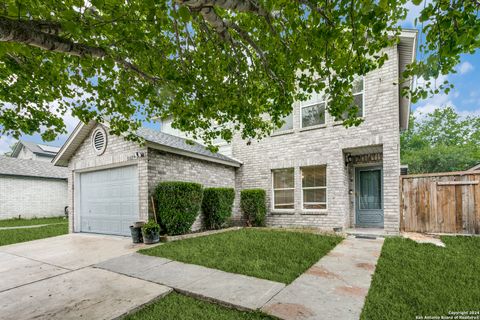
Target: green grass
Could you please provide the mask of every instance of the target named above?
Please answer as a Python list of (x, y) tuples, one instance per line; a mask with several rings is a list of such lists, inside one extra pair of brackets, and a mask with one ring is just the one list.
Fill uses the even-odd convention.
[(258, 312), (243, 312), (231, 309), (211, 303), (199, 300), (173, 292), (157, 301), (124, 318), (126, 320), (178, 320), (176, 319), (186, 320), (268, 320), (277, 319)]
[(153, 248), (140, 250), (140, 252), (148, 255), (164, 257), (183, 262), (195, 264), (230, 272), (271, 280), (289, 284), (340, 242), (343, 238), (336, 236), (329, 236), (300, 232), (263, 229), (243, 229), (228, 232), (167, 243)]
[(480, 237), (452, 237), (442, 237), (442, 241), (446, 244), (446, 249), (429, 244), (419, 244), (410, 240), (398, 238), (386, 239), (376, 269), (362, 314), (360, 319), (367, 320), (386, 319), (411, 320), (418, 316), (447, 316), (449, 311), (480, 311)]
[(4, 220), (0, 220), (0, 227), (4, 227), (25, 226), (36, 225), (45, 224), (49, 224), (67, 222), (67, 219), (62, 216), (60, 217), (36, 218), (29, 219), (17, 218), (8, 219)]
[(61, 224), (56, 224), (47, 226), (31, 228), (19, 229), (0, 230), (0, 246), (39, 239), (51, 237), (60, 235), (68, 233), (68, 225), (66, 222)]

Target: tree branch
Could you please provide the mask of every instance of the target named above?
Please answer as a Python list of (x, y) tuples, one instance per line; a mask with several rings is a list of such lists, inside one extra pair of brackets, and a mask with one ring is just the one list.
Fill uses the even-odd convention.
[(215, 10), (211, 7), (203, 7), (200, 9), (200, 13), (202, 16), (215, 30), (224, 40), (230, 40), (231, 36), (228, 32), (228, 26), (224, 20), (216, 14)]
[(19, 21), (6, 18), (0, 16), (0, 42), (11, 42), (29, 45), (45, 50), (68, 54), (74, 56), (82, 57), (101, 58), (111, 57), (117, 63), (126, 69), (132, 71), (142, 78), (153, 83), (157, 83), (160, 79), (144, 72), (132, 63), (124, 59), (109, 56), (105, 49), (88, 45), (76, 43), (70, 40), (61, 37), (55, 34), (47, 33), (33, 27), (34, 25), (39, 26), (39, 21), (34, 24), (29, 21)]
[(178, 4), (187, 6), (188, 8), (199, 10), (206, 7), (217, 7), (238, 12), (248, 12), (257, 14), (261, 16), (269, 15), (265, 10), (264, 10), (252, 2), (248, 0), (175, 0)]
[(330, 19), (326, 14), (323, 8), (317, 6), (309, 0), (297, 0), (299, 3), (307, 6), (313, 11), (319, 13), (322, 17), (328, 24), (332, 25), (332, 23)]

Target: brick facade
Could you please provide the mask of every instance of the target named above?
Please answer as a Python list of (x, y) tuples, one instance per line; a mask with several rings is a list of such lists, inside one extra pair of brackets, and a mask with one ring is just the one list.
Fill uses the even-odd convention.
[[(364, 80), (364, 122), (357, 127), (347, 128), (337, 124), (327, 113), (325, 125), (312, 128), (301, 128), (300, 104), (296, 103), (293, 109), (293, 130), (273, 135), (260, 141), (252, 141), (249, 146), (237, 135), (233, 142), (233, 157), (243, 162), (237, 176), (236, 186), (237, 196), (242, 189), (251, 188), (262, 188), (267, 190), (268, 208), (267, 224), (273, 226), (305, 226), (329, 229), (336, 227), (354, 227), (354, 196), (349, 194), (354, 172), (352, 165), (345, 166), (345, 153), (363, 148), (367, 153), (370, 147), (381, 148), (383, 155), (384, 189), (384, 229), (389, 232), (398, 232), (399, 224), (399, 173), (400, 167), (399, 132), (398, 54), (395, 46), (387, 50), (389, 59), (382, 68), (367, 75)], [(302, 210), (301, 195), (301, 167), (313, 165), (327, 165), (327, 210), (308, 212)], [(271, 206), (272, 184), (272, 169), (294, 168), (295, 176), (295, 209), (285, 212), (276, 212)]]
[[(110, 168), (127, 165), (136, 165), (138, 174), (139, 196), (139, 220), (146, 220), (153, 214), (150, 197), (153, 193), (156, 185), (161, 181), (187, 181), (200, 183), (206, 187), (234, 187), (235, 168), (211, 162), (165, 152), (142, 146), (134, 142), (127, 141), (122, 137), (107, 135), (108, 144), (103, 155), (97, 155), (91, 145), (91, 132), (76, 151), (69, 162), (70, 175), (68, 184), (70, 224), (70, 231), (74, 231), (75, 215), (74, 197), (75, 193), (75, 180), (79, 173), (83, 172)], [(201, 229), (201, 216), (191, 229)], [(138, 157), (135, 153), (141, 153), (143, 157)]]
[[(293, 111), (293, 129), (249, 144), (236, 135), (231, 145), (234, 158), (239, 160), (244, 164), (237, 168), (162, 151), (127, 141), (121, 137), (109, 136), (106, 151), (100, 157), (93, 151), (89, 135), (70, 159), (69, 166), (72, 173), (69, 180), (69, 199), (71, 216), (75, 211), (73, 199), (76, 173), (86, 170), (95, 170), (119, 165), (136, 164), (138, 169), (140, 218), (145, 220), (152, 211), (149, 197), (159, 181), (188, 181), (197, 182), (208, 187), (236, 187), (236, 196), (234, 210), (234, 220), (241, 220), (241, 213), (239, 209), (239, 192), (247, 188), (262, 188), (267, 191), (268, 209), (267, 224), (271, 226), (300, 226), (330, 229), (337, 227), (347, 228), (355, 226), (355, 213), (354, 180), (355, 166), (364, 164), (345, 164), (345, 154), (352, 152), (363, 154), (379, 152), (382, 160), (373, 164), (381, 165), (383, 169), (384, 227), (387, 232), (399, 232), (399, 181), (400, 161), (399, 142), (400, 138), (398, 73), (399, 67), (398, 52), (396, 46), (386, 50), (389, 59), (382, 68), (367, 75), (364, 80), (364, 122), (357, 127), (347, 128), (335, 122), (327, 113), (325, 125), (309, 128), (301, 128), (300, 104), (295, 104)], [(327, 186), (327, 210), (305, 212), (302, 208), (301, 167), (319, 165), (326, 166)], [(286, 212), (277, 212), (271, 207), (272, 184), (272, 169), (294, 168), (295, 182), (295, 208)], [(132, 156), (137, 152), (141, 152), (144, 157), (136, 158)], [(198, 229), (201, 225), (198, 219), (193, 228)]]
[(25, 218), (59, 216), (63, 216), (65, 206), (67, 206), (67, 181), (64, 179), (54, 179), (34, 177), (10, 176), (0, 175), (0, 219), (16, 218), (20, 217)]
[[(153, 193), (157, 184), (163, 181), (180, 181), (201, 183), (205, 187), (235, 187), (235, 168), (224, 165), (174, 154), (149, 148), (148, 151), (148, 187), (151, 195)], [(202, 228), (202, 222), (203, 218), (200, 214), (196, 221), (192, 227), (192, 230), (197, 230)]]

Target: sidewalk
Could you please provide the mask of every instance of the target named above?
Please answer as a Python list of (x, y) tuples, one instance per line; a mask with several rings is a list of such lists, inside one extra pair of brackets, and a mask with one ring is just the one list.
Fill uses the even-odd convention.
[(345, 320), (358, 320), (360, 316), (376, 265), (383, 243), (383, 239), (377, 239), (373, 240), (348, 237), (307, 271), (284, 289), (263, 307), (262, 311), (285, 320), (302, 319)]
[(383, 239), (360, 239), (348, 237), (302, 275), (289, 285), (242, 275), (230, 273), (201, 266), (173, 261), (168, 259), (134, 253), (121, 256), (95, 265), (95, 267), (163, 285), (185, 294), (243, 310), (261, 310), (282, 319), (289, 320), (297, 319), (348, 320), (359, 319), (383, 243)]
[(191, 264), (187, 264), (162, 258), (133, 253), (115, 258), (95, 265), (95, 267), (164, 285), (186, 294), (242, 310), (257, 310), (263, 306), (285, 286), (281, 283), (222, 271)]

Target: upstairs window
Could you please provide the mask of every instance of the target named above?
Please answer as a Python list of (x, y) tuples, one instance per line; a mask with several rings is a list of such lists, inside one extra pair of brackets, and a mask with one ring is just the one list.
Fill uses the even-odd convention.
[(354, 103), (358, 108), (357, 117), (363, 117), (364, 113), (364, 77), (356, 77), (356, 78), (353, 83), (352, 92), (353, 97), (354, 99)]
[(287, 116), (282, 117), (281, 120), (284, 121), (284, 124), (279, 128), (275, 130), (275, 132), (279, 132), (291, 130), (293, 129), (293, 113), (292, 113)]
[(308, 101), (302, 102), (301, 107), (301, 124), (302, 128), (319, 125), (325, 124), (325, 119), (326, 101), (325, 97), (323, 93), (319, 94), (315, 92)]
[[(358, 110), (356, 116), (359, 117), (363, 117), (364, 115), (364, 77), (360, 77), (356, 76), (352, 84), (353, 105), (357, 106)], [(340, 120), (344, 120), (344, 119), (348, 118), (348, 111), (345, 111), (342, 116)]]
[(273, 205), (274, 209), (294, 209), (294, 171), (293, 167), (288, 169), (281, 169), (272, 171), (273, 177)]

